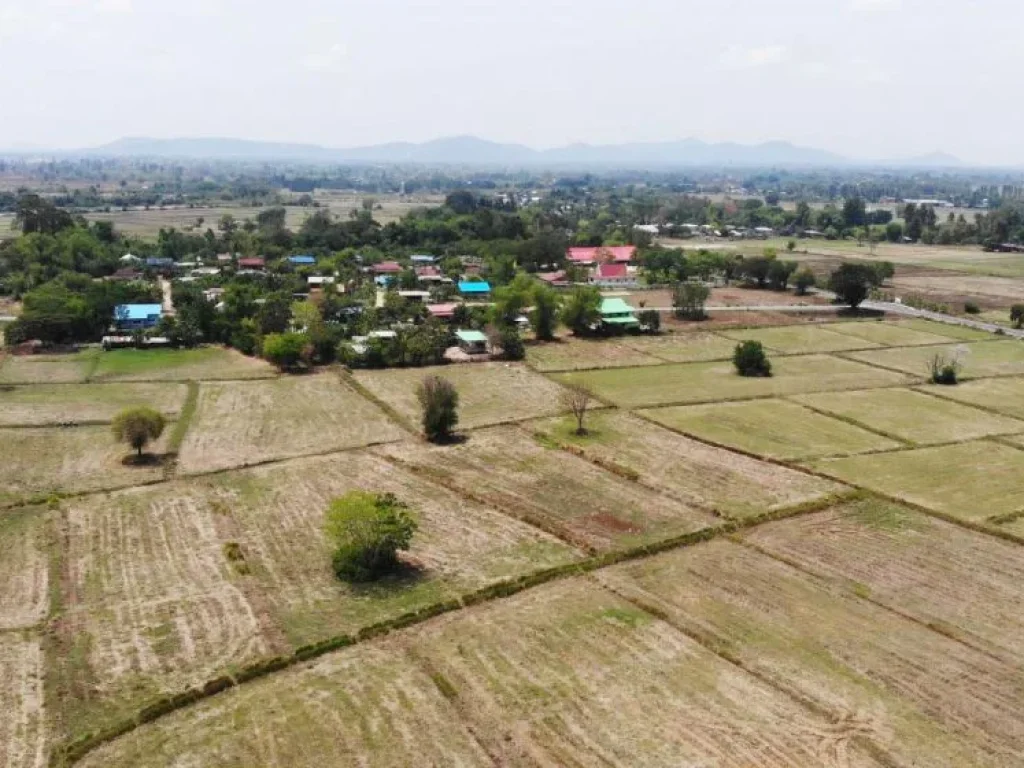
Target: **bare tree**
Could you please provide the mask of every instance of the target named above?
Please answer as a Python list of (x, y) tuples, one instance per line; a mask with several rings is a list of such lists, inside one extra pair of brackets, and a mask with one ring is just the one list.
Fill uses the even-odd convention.
[(587, 430), (584, 426), (584, 420), (592, 402), (595, 398), (593, 391), (589, 386), (581, 382), (575, 382), (566, 384), (562, 399), (563, 406), (572, 413), (577, 422), (576, 434), (582, 436), (587, 434)]

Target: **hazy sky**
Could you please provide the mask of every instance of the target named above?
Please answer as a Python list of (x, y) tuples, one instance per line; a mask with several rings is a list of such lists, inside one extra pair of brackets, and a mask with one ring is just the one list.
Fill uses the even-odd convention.
[(975, 162), (1024, 164), (1024, 102), (1017, 87), (1024, 68), (1024, 4), (1016, 0), (977, 0), (970, 4), (933, 0), (573, 0), (361, 0), (0, 0), (0, 146), (84, 147), (126, 136), (225, 136), (346, 146), (464, 134), (545, 147), (580, 141), (595, 143), (686, 138), (748, 142), (782, 139), (868, 158), (900, 157), (941, 149)]

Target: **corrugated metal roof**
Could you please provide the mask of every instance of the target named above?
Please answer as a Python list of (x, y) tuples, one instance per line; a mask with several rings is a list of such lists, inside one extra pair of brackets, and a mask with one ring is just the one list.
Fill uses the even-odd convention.
[(486, 335), (479, 331), (471, 330), (461, 330), (456, 332), (456, 337), (461, 341), (468, 343), (486, 343), (487, 339)]
[(488, 293), (491, 289), (489, 283), (480, 281), (474, 282), (459, 282), (459, 289), (461, 293)]
[(115, 306), (115, 317), (119, 320), (146, 320), (154, 317), (160, 317), (162, 313), (162, 308), (160, 304), (127, 304)]

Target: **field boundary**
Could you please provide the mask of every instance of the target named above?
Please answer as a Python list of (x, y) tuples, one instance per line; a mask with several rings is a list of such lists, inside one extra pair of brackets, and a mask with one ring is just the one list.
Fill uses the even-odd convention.
[(389, 404), (385, 402), (356, 380), (349, 370), (339, 367), (337, 373), (342, 386), (346, 386), (359, 396), (373, 404), (391, 420), (412, 436), (422, 439), (422, 435), (412, 424), (409, 420)]

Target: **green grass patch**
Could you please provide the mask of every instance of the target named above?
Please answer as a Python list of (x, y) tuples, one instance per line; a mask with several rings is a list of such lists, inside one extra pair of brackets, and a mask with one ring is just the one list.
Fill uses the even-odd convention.
[(893, 321), (892, 325), (898, 327), (936, 335), (959, 341), (977, 341), (997, 339), (997, 336), (989, 332), (950, 323), (943, 323), (917, 318)]
[(117, 380), (204, 380), (266, 378), (276, 375), (272, 367), (263, 361), (247, 357), (235, 351), (220, 347), (211, 346), (184, 350), (162, 349), (121, 349), (100, 353), (99, 360), (90, 378), (94, 381)]
[(994, 376), (1024, 374), (1024, 342), (1013, 340), (957, 344), (935, 347), (919, 347), (848, 353), (850, 359), (901, 371), (926, 379), (930, 373), (929, 362), (937, 353), (948, 358), (957, 357), (961, 362), (960, 379), (980, 378)]
[(186, 388), (180, 384), (137, 383), (133, 384), (80, 384), (72, 386), (65, 384), (23, 386), (0, 388), (0, 426), (40, 426), (68, 424), (108, 423), (121, 410), (132, 407), (147, 406), (158, 410), (170, 418), (177, 417), (186, 399)]
[(97, 352), (91, 350), (84, 352), (66, 355), (8, 356), (0, 362), (0, 384), (54, 384), (77, 383), (85, 381), (94, 363)]
[(862, 453), (871, 451), (898, 448), (901, 444), (866, 430), (817, 413), (800, 405), (783, 400), (761, 400), (663, 408), (646, 411), (644, 415), (660, 423), (709, 441), (770, 458), (789, 460)]
[(891, 322), (866, 321), (858, 322), (835, 323), (829, 326), (829, 330), (887, 347), (899, 347), (929, 345), (948, 343), (949, 337)]
[(877, 343), (845, 334), (835, 333), (821, 326), (807, 325), (793, 325), (780, 327), (727, 331), (723, 331), (721, 335), (739, 342), (749, 340), (759, 341), (769, 350), (783, 354), (800, 354), (834, 352), (877, 347)]

